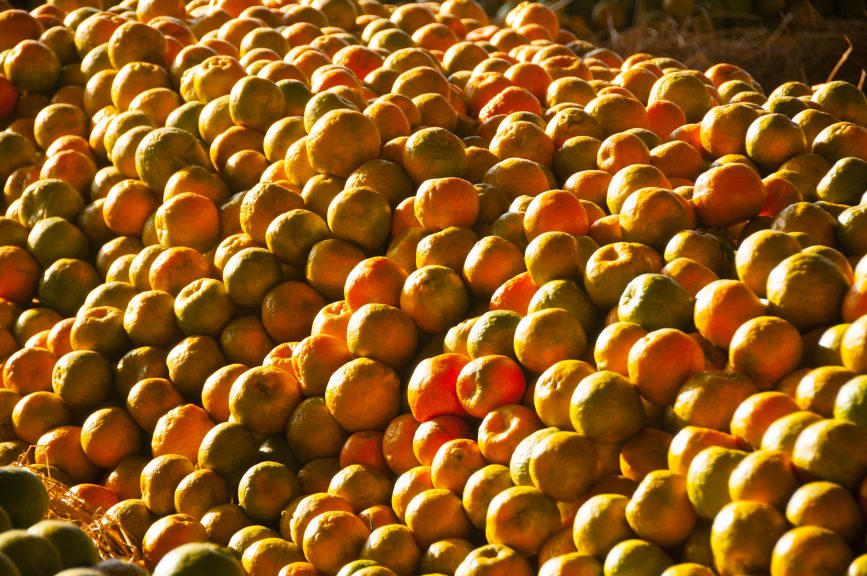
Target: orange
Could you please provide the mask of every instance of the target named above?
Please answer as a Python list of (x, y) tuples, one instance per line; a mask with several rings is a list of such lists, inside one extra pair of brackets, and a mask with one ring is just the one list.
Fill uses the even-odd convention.
[(609, 136), (633, 128), (645, 128), (647, 120), (647, 113), (643, 105), (636, 99), (619, 94), (604, 94), (596, 97), (586, 105), (585, 111), (595, 118), (602, 129), (604, 135)]
[(694, 224), (695, 217), (689, 204), (684, 202), (677, 194), (661, 188), (643, 188), (629, 195), (620, 208), (620, 225), (622, 236), (625, 241), (637, 242), (657, 248), (663, 248), (674, 235)]
[(483, 455), (490, 462), (502, 464), (508, 464), (517, 445), (532, 433), (542, 428), (543, 424), (533, 410), (522, 405), (507, 405), (496, 409), (487, 414), (479, 427), (478, 442)]
[[(681, 385), (692, 375), (704, 369), (704, 355), (696, 342), (681, 331), (669, 328), (665, 328), (650, 333), (636, 342), (629, 351), (628, 362), (629, 377), (637, 386), (643, 397), (658, 404), (668, 404), (672, 403)], [(669, 366), (663, 375), (658, 371), (661, 365)]]
[(12, 403), (5, 418), (4, 427), (8, 429), (8, 440), (20, 439), (34, 445), (43, 434), (59, 426), (73, 424), (72, 412), (59, 396), (51, 392), (45, 391), (34, 392), (23, 397), (19, 397), (17, 393), (7, 390)]
[(849, 491), (839, 485), (829, 482), (811, 482), (803, 485), (792, 493), (785, 510), (787, 519), (795, 526), (815, 526), (830, 530), (848, 542), (854, 541), (863, 533), (863, 523), (858, 505), (855, 499)]
[(797, 412), (799, 408), (793, 397), (781, 392), (773, 391), (768, 391), (755, 394), (743, 401), (733, 415), (731, 423), (731, 430), (733, 434), (751, 446), (756, 447), (765, 445), (764, 436), (769, 429), (779, 420), (792, 413)]
[(518, 576), (526, 576), (533, 573), (528, 560), (515, 550), (507, 546), (499, 544), (489, 544), (471, 551), (457, 567), (455, 572), (456, 576), (471, 576), (477, 574), (495, 573), (514, 574)]
[(552, 140), (541, 128), (530, 122), (515, 121), (501, 124), (490, 143), (489, 148), (498, 158), (503, 159), (514, 157), (527, 159), (548, 167), (552, 165), (555, 149)]
[(275, 341), (282, 342), (297, 341), (309, 333), (317, 315), (323, 308), (326, 302), (313, 288), (302, 282), (290, 281), (279, 284), (266, 293), (261, 303), (261, 321), (269, 336)]
[[(377, 157), (380, 144), (379, 134), (375, 124), (361, 113), (348, 110), (335, 110), (322, 117), (311, 129), (306, 144), (312, 168), (320, 172), (345, 178), (364, 163)], [(342, 151), (338, 158), (333, 152), (339, 144)], [(346, 142), (354, 142), (351, 150), (346, 149)]]
[(798, 484), (790, 457), (785, 452), (778, 450), (760, 450), (750, 454), (733, 470), (729, 480), (729, 490), (733, 501), (751, 501), (760, 502), (773, 506), (779, 510), (783, 510), (790, 497), (795, 491)]
[(802, 129), (787, 117), (781, 114), (770, 113), (761, 116), (751, 123), (745, 135), (747, 156), (758, 165), (767, 170), (775, 169), (783, 163), (793, 157), (807, 152), (807, 142)]
[(315, 395), (324, 394), (329, 378), (341, 366), (354, 358), (345, 342), (335, 337), (323, 334), (309, 336), (300, 342), (295, 348), (293, 358), (302, 392), (306, 395)]
[(750, 105), (737, 103), (739, 104), (726, 104), (714, 107), (708, 111), (701, 121), (700, 136), (703, 149), (717, 158), (730, 154), (746, 154), (745, 140), (748, 128), (760, 114)]
[(20, 222), (30, 228), (42, 219), (54, 216), (62, 217), (72, 222), (83, 208), (83, 197), (67, 182), (55, 178), (39, 180), (25, 188), (20, 199), (20, 210), (18, 216)]
[(414, 182), (418, 185), (427, 179), (454, 177), (460, 178), (464, 176), (467, 161), (466, 156), (465, 146), (459, 138), (443, 128), (433, 127), (421, 129), (410, 136), (403, 148), (402, 155), (403, 168)]
[(109, 469), (116, 467), (125, 458), (134, 454), (140, 450), (142, 442), (141, 432), (132, 417), (124, 410), (120, 408), (105, 408), (94, 412), (83, 422), (81, 434), (82, 448), (90, 461), (102, 468)]
[(279, 262), (271, 253), (262, 248), (247, 248), (240, 251), (230, 258), (223, 268), (223, 282), (229, 296), (237, 306), (248, 308), (255, 308), (259, 307), (270, 290), (278, 285), (282, 278), (282, 274)]
[(656, 253), (639, 244), (619, 242), (601, 247), (592, 254), (586, 265), (584, 282), (587, 292), (594, 304), (603, 309), (612, 307), (619, 302), (622, 293), (631, 280), (642, 273), (655, 271), (661, 266)]
[(710, 541), (714, 563), (721, 574), (733, 574), (769, 570), (772, 554), (776, 541), (785, 531), (787, 526), (782, 514), (769, 505), (758, 502), (734, 502), (724, 507), (715, 518), (711, 530)]
[(780, 450), (787, 453), (791, 456), (794, 446), (799, 434), (808, 426), (819, 421), (823, 418), (810, 412), (796, 410), (783, 416), (769, 426), (762, 437), (761, 446), (763, 450)]
[(478, 240), (477, 236), (470, 228), (449, 227), (441, 231), (436, 232), (424, 237), (416, 247), (416, 267), (421, 268), (428, 265), (442, 265), (457, 271), (462, 270), (467, 256), (472, 248)]
[(526, 314), (530, 300), (539, 287), (533, 281), (529, 272), (523, 272), (501, 284), (491, 297), (490, 302), (490, 310), (509, 310), (521, 314)]
[(181, 545), (193, 542), (207, 542), (207, 535), (203, 526), (193, 517), (182, 514), (172, 514), (155, 521), (145, 534), (142, 543), (143, 553), (146, 565), (151, 569), (155, 568), (161, 559), (172, 550)]
[(524, 229), (528, 240), (532, 240), (544, 232), (553, 231), (566, 232), (578, 236), (586, 234), (588, 228), (586, 211), (573, 194), (565, 191), (551, 190), (534, 197), (528, 206), (524, 216)]
[(467, 286), (472, 294), (487, 299), (505, 282), (524, 271), (526, 267), (519, 248), (509, 241), (498, 236), (486, 236), (477, 242), (467, 255), (463, 268), (463, 275)]
[(451, 538), (438, 541), (431, 545), (422, 555), (420, 565), (420, 569), (430, 573), (435, 573), (434, 571), (438, 570), (445, 574), (456, 570), (460, 564), (474, 548), (467, 540), (455, 538)]
[(730, 421), (741, 403), (757, 391), (755, 386), (748, 378), (736, 372), (716, 371), (707, 370), (697, 373), (686, 380), (678, 392), (673, 407), (673, 419), (676, 426), (690, 425), (728, 432)]
[(285, 565), (302, 561), (304, 557), (300, 547), (292, 543), (287, 542), (281, 538), (265, 538), (254, 543), (245, 550), (241, 560), (244, 568), (248, 574), (275, 574)]
[(599, 369), (617, 372), (625, 376), (628, 375), (628, 357), (630, 349), (642, 338), (647, 334), (647, 330), (636, 324), (625, 322), (616, 322), (604, 328), (597, 338), (594, 351), (595, 360)]
[(478, 195), (474, 187), (468, 182), (460, 178), (438, 178), (426, 180), (419, 188), (413, 208), (417, 219), (425, 230), (433, 232), (453, 226), (471, 227), (475, 224), (479, 211), (479, 202)]
[[(397, 415), (399, 399), (399, 380), (393, 370), (383, 363), (365, 358), (358, 358), (340, 367), (329, 380), (325, 393), (327, 406), (339, 423), (350, 432), (364, 430), (384, 430), (390, 420)], [(358, 387), (361, 382), (367, 382), (363, 389)]]
[(525, 386), (524, 377), (520, 367), (516, 362), (506, 356), (486, 355), (474, 359), (462, 368), (456, 383), (456, 389), (459, 401), (467, 413), (480, 419), (496, 408), (510, 404), (518, 404), (523, 397)]
[(729, 348), (729, 362), (733, 368), (746, 374), (761, 388), (770, 387), (797, 367), (800, 361), (803, 346), (800, 334), (794, 326), (783, 319), (771, 316), (758, 316), (743, 323), (734, 333)]
[(707, 285), (696, 294), (694, 318), (696, 327), (701, 334), (713, 344), (727, 350), (735, 332), (742, 324), (748, 320), (765, 314), (766, 308), (744, 283), (731, 280), (718, 280)]
[(537, 489), (529, 486), (515, 486), (502, 491), (492, 499), (486, 517), (486, 537), (490, 543), (507, 546), (522, 554), (531, 555), (537, 553), (546, 540), (560, 528), (559, 512), (553, 500)]
[(739, 278), (759, 297), (766, 297), (766, 290), (767, 278), (773, 268), (788, 257), (800, 251), (800, 247), (796, 240), (788, 234), (773, 230), (761, 230), (749, 236), (741, 242), (735, 258), (735, 264)]
[(364, 252), (354, 244), (341, 239), (329, 238), (316, 243), (310, 250), (305, 268), (305, 276), (310, 286), (327, 298), (334, 300), (342, 297), (346, 279), (354, 267), (365, 258)]
[(18, 303), (28, 303), (36, 293), (40, 272), (36, 260), (23, 249), (16, 246), (0, 246), (0, 268), (3, 272), (3, 277), (9, 280), (4, 282), (3, 287), (0, 291), (0, 297)]
[[(329, 493), (338, 495), (343, 497), (348, 501), (359, 516), (370, 508), (381, 506), (390, 500), (390, 495), (392, 488), (389, 476), (379, 470), (368, 466), (356, 464), (350, 464), (338, 472), (331, 478), (328, 488)], [(374, 521), (383, 520), (382, 508), (376, 508), (368, 513), (371, 520), (368, 525), (374, 525)], [(392, 513), (390, 518), (395, 519)]]
[(810, 526), (795, 527), (782, 535), (774, 547), (770, 565), (772, 573), (784, 576), (792, 576), (812, 573), (817, 570), (824, 569), (832, 570), (841, 574), (846, 570), (853, 558), (852, 552), (841, 538), (832, 532), (822, 528)]
[(328, 225), (335, 237), (356, 243), (363, 248), (370, 251), (382, 245), (387, 240), (391, 219), (391, 211), (386, 198), (368, 188), (347, 188), (335, 196), (329, 204), (327, 216)]
[(290, 209), (272, 218), (268, 223), (264, 238), (270, 251), (282, 262), (294, 266), (303, 266), (311, 249), (316, 243), (329, 237), (330, 232), (324, 219), (311, 211), (300, 209)]
[(426, 332), (434, 333), (446, 330), (464, 318), (468, 307), (469, 297), (466, 286), (456, 272), (443, 266), (429, 265), (412, 272), (407, 278), (401, 291), (400, 302), (401, 309), (412, 317), (419, 329)]
[(407, 505), (415, 496), (424, 491), (433, 488), (431, 477), (431, 470), (429, 466), (416, 466), (400, 475), (395, 482), (391, 503), (392, 508), (399, 519), (403, 519), (405, 515)]
[[(340, 465), (336, 458), (349, 434), (342, 429), (330, 412), (321, 397), (313, 397), (302, 402), (291, 415), (287, 427), (287, 437), (288, 443), (293, 452), (300, 459), (305, 462), (313, 461), (318, 458), (326, 458), (335, 457), (336, 464)], [(311, 437), (305, 432), (314, 425), (320, 432), (316, 437)]]
[(287, 212), (305, 207), (297, 188), (273, 183), (259, 183), (254, 186), (245, 194), (241, 203), (240, 222), (242, 230), (253, 239), (260, 243), (265, 243), (267, 239), (267, 231), (274, 219)]
[(854, 374), (842, 367), (825, 366), (811, 370), (801, 378), (797, 385), (795, 395), (796, 400), (802, 409), (811, 411), (828, 418), (833, 417), (835, 408), (836, 398), (843, 385), (853, 378)]
[(729, 276), (731, 269), (732, 252), (726, 241), (717, 234), (692, 230), (685, 230), (675, 235), (666, 246), (664, 255), (667, 262), (671, 262), (677, 258), (683, 257), (691, 259), (703, 265), (720, 277)]
[(864, 94), (854, 88), (851, 83), (843, 81), (834, 81), (820, 84), (816, 92), (812, 94), (811, 100), (817, 103), (827, 112), (842, 121), (852, 122), (863, 126), (867, 121), (867, 104), (864, 100)]
[(620, 470), (624, 477), (638, 482), (653, 470), (663, 470), (667, 468), (667, 456), (673, 437), (669, 432), (647, 427), (643, 430), (625, 442), (620, 451)]
[(267, 131), (274, 122), (282, 118), (285, 105), (283, 93), (275, 83), (265, 78), (248, 77), (240, 80), (234, 84), (230, 92), (229, 109), (232, 120), (236, 125), (244, 126), (263, 132)]
[(252, 520), (270, 524), (279, 519), (281, 512), (290, 501), (300, 495), (300, 483), (294, 472), (285, 465), (272, 461), (265, 461), (254, 465), (245, 472), (238, 486), (238, 503)]
[(695, 179), (701, 172), (703, 168), (703, 161), (699, 151), (686, 142), (676, 140), (653, 147), (650, 151), (651, 157), (651, 164), (658, 168), (669, 178), (685, 178), (689, 180)]
[(702, 264), (690, 258), (682, 257), (675, 259), (668, 263), (660, 271), (662, 274), (672, 278), (686, 290), (693, 298), (697, 297), (698, 292), (709, 284), (719, 279), (715, 273)]
[(728, 434), (704, 428), (687, 426), (677, 433), (670, 444), (668, 455), (668, 466), (671, 471), (686, 476), (693, 460), (700, 452), (709, 447), (714, 446), (730, 449), (738, 448), (742, 446), (738, 438)]
[(838, 318), (841, 303), (848, 288), (848, 283), (842, 272), (828, 259), (818, 254), (801, 253), (788, 257), (775, 267), (768, 276), (767, 285), (767, 296), (769, 303), (769, 311), (791, 322), (800, 330), (822, 324), (830, 324)]
[(152, 26), (147, 26), (138, 22), (128, 22), (117, 28), (112, 34), (108, 44), (108, 55), (113, 67), (118, 70), (127, 63), (139, 61), (148, 62), (162, 66), (167, 64), (168, 47), (165, 36)]
[[(81, 410), (91, 410), (110, 397), (113, 381), (112, 366), (106, 358), (97, 352), (81, 350), (68, 353), (62, 356), (54, 366), (51, 376), (51, 385), (55, 393), (74, 409)], [(7, 387), (15, 381), (7, 378)], [(13, 359), (7, 362), (8, 369)]]
[[(63, 150), (49, 155), (40, 172), (40, 178), (58, 178), (66, 181), (82, 194), (87, 192), (96, 173), (96, 166), (89, 156), (74, 150)], [(70, 136), (60, 137), (56, 142), (63, 138), (69, 138)]]
[[(644, 409), (637, 388), (622, 376), (614, 372), (602, 371), (584, 377), (578, 384), (570, 400), (570, 419), (574, 429), (595, 443), (612, 444), (622, 442), (636, 433), (643, 427), (645, 422)], [(601, 414), (615, 404), (621, 405), (616, 418), (602, 418)]]
[(156, 456), (168, 454), (177, 454), (186, 457), (192, 461), (196, 459), (202, 440), (214, 424), (203, 409), (191, 404), (184, 404), (171, 409), (159, 418), (154, 429), (151, 441), (152, 453)]
[(821, 209), (819, 205), (815, 205), (807, 202), (797, 202), (782, 209), (777, 215), (772, 223), (772, 229), (797, 234), (796, 238), (806, 246), (820, 244), (830, 247), (836, 246), (836, 240), (834, 232), (836, 227), (833, 216)]
[(727, 226), (739, 223), (758, 215), (766, 202), (766, 191), (758, 174), (748, 166), (739, 163), (719, 166), (701, 174), (696, 180), (692, 200), (697, 215), (701, 223), (711, 226)]
[(833, 420), (822, 420), (806, 426), (798, 437), (794, 445), (792, 459), (797, 469), (807, 477), (830, 481), (851, 489), (857, 485), (859, 476), (865, 467), (865, 463), (859, 455), (843, 456), (844, 443), (847, 450), (861, 445), (867, 442), (863, 429), (849, 422)]
[(172, 382), (181, 394), (189, 398), (200, 396), (205, 381), (210, 374), (227, 363), (217, 342), (212, 338), (204, 336), (195, 336), (183, 339), (170, 350), (165, 360), (168, 370), (168, 374)]
[(421, 557), (421, 552), (414, 540), (412, 533), (407, 527), (395, 524), (380, 527), (373, 530), (361, 550), (360, 558), (378, 561), (383, 566), (390, 569), (394, 573), (400, 576), (409, 576), (415, 573)]
[(460, 496), (463, 491), (468, 479), (473, 473), (487, 465), (487, 461), (482, 455), (476, 442), (465, 438), (457, 438), (443, 443), (437, 450), (431, 464), (431, 479), (434, 487), (447, 489)]
[(533, 113), (541, 117), (542, 110), (539, 101), (529, 90), (513, 85), (502, 90), (488, 101), (479, 112), (479, 120), (483, 122), (488, 119), (499, 114), (508, 114), (521, 111)]
[(812, 152), (820, 155), (830, 162), (833, 163), (845, 157), (855, 157), (865, 160), (865, 155), (860, 148), (867, 139), (867, 129), (849, 122), (838, 122), (830, 125), (820, 131), (815, 137), (812, 144)]
[(182, 479), (176, 489), (174, 498), (176, 510), (180, 513), (189, 515), (201, 521), (208, 510), (217, 506), (228, 503), (230, 499), (230, 490), (228, 482), (213, 470), (196, 470)]
[[(347, 329), (347, 343), (351, 352), (355, 355), (382, 362), (396, 369), (406, 364), (415, 352), (417, 341), (417, 332), (411, 317), (401, 309), (381, 304), (365, 304), (351, 315)], [(380, 347), (386, 338), (391, 343), (386, 346), (387, 350)]]
[(111, 187), (103, 205), (103, 214), (106, 224), (113, 232), (122, 235), (140, 236), (147, 220), (157, 209), (159, 204), (153, 192), (143, 183), (130, 180), (125, 180)]
[(684, 542), (692, 531), (697, 518), (687, 495), (686, 478), (666, 470), (657, 470), (649, 473), (641, 482), (625, 509), (627, 521), (638, 537), (663, 547), (672, 547)]
[(555, 363), (561, 360), (580, 358), (585, 352), (587, 343), (583, 328), (574, 317), (563, 309), (552, 308), (532, 313), (520, 321), (515, 331), (515, 354), (523, 366), (530, 371), (541, 373)]
[[(599, 463), (598, 452), (590, 441), (578, 434), (570, 432), (557, 432), (541, 439), (531, 450), (529, 464), (529, 474), (534, 485), (552, 498), (559, 502), (573, 502), (579, 500), (599, 477)], [(560, 474), (566, 472), (566, 477)]]
[(689, 499), (699, 516), (710, 519), (717, 515), (723, 507), (732, 500), (727, 489), (730, 475), (747, 453), (717, 446), (711, 446), (699, 452), (690, 463), (688, 472), (686, 476)]
[(99, 468), (88, 459), (81, 447), (81, 428), (76, 426), (60, 426), (43, 434), (36, 443), (35, 460), (37, 464), (41, 464), (55, 466), (68, 476), (73, 483), (93, 482), (99, 474)]
[(376, 431), (366, 431), (353, 433), (345, 442), (340, 452), (340, 466), (345, 467), (354, 464), (359, 464), (386, 473), (390, 470), (384, 458), (383, 447), (383, 433)]
[(508, 469), (504, 465), (492, 464), (479, 469), (470, 476), (463, 492), (463, 505), (466, 512), (473, 525), (480, 529), (485, 526), (487, 511), (491, 501), (494, 497), (505, 489), (513, 486)]
[(264, 435), (275, 433), (284, 429), (291, 413), (301, 402), (300, 386), (295, 376), (281, 369), (268, 366), (254, 367), (243, 373), (232, 383), (229, 395), (229, 404), (232, 420), (245, 426), (255, 433)]
[(158, 291), (145, 291), (132, 298), (127, 306), (124, 316), (124, 328), (134, 344), (141, 346), (149, 345), (154, 346), (170, 346), (182, 338), (182, 334), (174, 318), (174, 298), (166, 292)]
[(597, 153), (597, 165), (599, 169), (613, 174), (630, 165), (649, 165), (651, 161), (649, 149), (645, 143), (636, 135), (628, 132), (619, 132), (607, 137), (600, 146)]
[[(604, 198), (605, 204), (600, 197), (599, 203), (603, 208), (607, 205), (612, 214), (618, 213), (629, 196), (640, 189), (648, 187), (657, 187), (667, 189), (671, 188), (670, 183), (664, 174), (657, 168), (644, 162), (625, 166), (617, 171), (611, 177), (607, 178), (607, 191)], [(596, 182), (590, 181), (586, 186), (591, 187)], [(600, 184), (604, 183), (604, 178), (600, 180)]]
[(413, 452), (419, 462), (425, 465), (430, 465), (433, 461), (439, 448), (447, 442), (460, 438), (467, 438), (471, 436), (471, 429), (465, 420), (454, 414), (445, 414), (433, 418), (422, 423), (415, 430), (413, 438)]
[(169, 179), (177, 170), (192, 165), (206, 165), (205, 155), (201, 147), (194, 137), (184, 130), (173, 128), (158, 128), (146, 135), (137, 148), (135, 156), (136, 170), (140, 178), (157, 193), (161, 193)]
[(138, 425), (151, 435), (159, 419), (170, 410), (183, 404), (183, 398), (170, 381), (164, 378), (144, 378), (134, 385), (127, 396), (126, 404), (127, 410)]
[(188, 284), (179, 292), (174, 300), (174, 311), (178, 326), (185, 334), (190, 336), (197, 335), (216, 336), (235, 314), (235, 306), (222, 282), (209, 278), (201, 278)]
[(325, 512), (312, 519), (304, 532), (304, 538), (303, 542), (304, 554), (310, 562), (322, 573), (333, 576), (346, 563), (357, 558), (370, 532), (362, 521), (348, 512), (338, 510)]

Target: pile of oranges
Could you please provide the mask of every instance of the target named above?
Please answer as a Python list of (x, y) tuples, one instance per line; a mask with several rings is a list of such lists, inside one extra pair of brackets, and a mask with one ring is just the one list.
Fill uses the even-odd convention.
[(867, 574), (867, 96), (853, 84), (788, 82), (766, 93), (747, 71), (722, 62), (702, 72), (651, 54), (621, 55), (574, 37), (545, 4), (522, 3), (495, 25), (474, 0), (448, 0), (387, 7), (376, 0), (313, 0), (301, 3), (247, 0), (122, 0), (54, 0), (31, 11), (0, 11), (0, 168), (5, 216), (0, 219), (0, 465), (30, 456), (32, 468), (62, 482), (141, 550), (144, 565), (159, 576), (412, 576), (417, 574), (658, 576)]

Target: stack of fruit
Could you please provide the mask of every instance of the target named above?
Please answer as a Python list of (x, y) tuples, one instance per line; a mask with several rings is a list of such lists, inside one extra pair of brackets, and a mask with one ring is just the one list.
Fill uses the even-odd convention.
[[(58, 0), (32, 11), (0, 11), (0, 104), (9, 124), (0, 135), (0, 168), (6, 217), (0, 218), (0, 465), (33, 447), (34, 463), (124, 531), (157, 575), (295, 576), (601, 574), (612, 576), (867, 574), (864, 525), (867, 503), (867, 97), (854, 85), (785, 83), (768, 93), (742, 68), (720, 62), (702, 72), (651, 54), (620, 55), (573, 37), (544, 4), (521, 4), (497, 27), (474, 0), (384, 6), (376, 0), (314, 0), (300, 4), (251, 0), (126, 0), (107, 9)], [(29, 502), (30, 492), (0, 488), (0, 497)], [(47, 572), (18, 564), (22, 575)]]

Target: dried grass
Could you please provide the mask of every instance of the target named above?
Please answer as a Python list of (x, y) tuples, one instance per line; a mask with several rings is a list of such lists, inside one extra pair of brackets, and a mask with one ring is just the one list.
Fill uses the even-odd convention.
[(725, 62), (743, 67), (769, 91), (785, 81), (801, 81), (811, 85), (834, 79), (849, 81), (856, 84), (863, 84), (867, 65), (867, 19), (840, 20), (818, 19), (806, 27), (796, 28), (789, 17), (784, 17), (774, 29), (764, 26), (755, 16), (739, 15), (738, 20), (750, 25), (706, 31), (688, 20), (682, 24), (659, 29), (644, 26), (634, 27), (624, 31), (609, 30), (595, 39), (598, 43), (625, 55), (641, 52), (676, 58), (691, 68), (703, 70), (716, 63)]
[(130, 537), (117, 521), (105, 515), (102, 509), (95, 509), (86, 502), (69, 491), (69, 486), (47, 475), (40, 469), (34, 469), (33, 446), (21, 455), (14, 465), (27, 468), (39, 477), (48, 492), (49, 500), (49, 509), (46, 517), (76, 524), (96, 545), (102, 559), (118, 558), (144, 565), (140, 550), (134, 545)]

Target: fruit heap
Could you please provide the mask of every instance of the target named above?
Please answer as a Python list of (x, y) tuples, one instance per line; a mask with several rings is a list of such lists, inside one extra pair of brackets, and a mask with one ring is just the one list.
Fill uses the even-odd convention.
[(15, 576), (33, 574), (48, 574), (62, 576), (147, 576), (147, 572), (136, 564), (117, 559), (100, 560), (97, 548), (88, 535), (74, 523), (44, 518), (49, 510), (49, 495), (43, 483), (37, 475), (23, 468), (11, 467), (1, 467), (0, 472), (0, 573), (4, 576)]
[(262, 5), (256, 0), (126, 0), (105, 10), (60, 0), (32, 11), (0, 11), (1, 95), (9, 126), (0, 135), (0, 169), (6, 208), (0, 223), (0, 464), (13, 461), (32, 445), (33, 464), (124, 529), (155, 574), (356, 575), (552, 575), (867, 574), (864, 525), (867, 495), (867, 97), (851, 83), (783, 84), (768, 94), (745, 70), (722, 62), (702, 72), (653, 54), (618, 55), (561, 31), (556, 14), (542, 4), (519, 4), (500, 27), (472, 0), (385, 6), (374, 0), (332, 0)]

